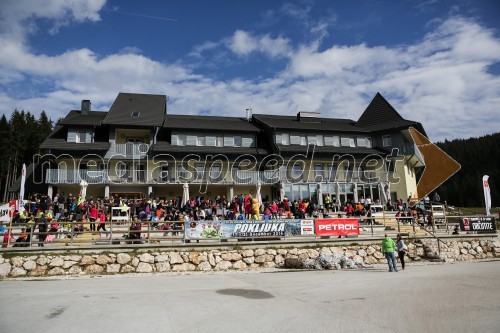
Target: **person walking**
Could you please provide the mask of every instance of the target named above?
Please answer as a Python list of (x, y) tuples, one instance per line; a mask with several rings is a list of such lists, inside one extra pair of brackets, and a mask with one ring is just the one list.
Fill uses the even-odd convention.
[(389, 272), (393, 271), (398, 272), (397, 265), (396, 257), (395, 256), (395, 252), (396, 244), (393, 239), (389, 237), (386, 233), (384, 240), (383, 238), (381, 249), (382, 247), (382, 252), (385, 256), (387, 260), (389, 268)]
[(398, 253), (399, 258), (401, 263), (402, 270), (406, 269), (405, 268), (405, 263), (404, 259), (407, 249), (407, 247), (404, 242), (400, 234), (397, 235), (396, 245), (396, 249)]

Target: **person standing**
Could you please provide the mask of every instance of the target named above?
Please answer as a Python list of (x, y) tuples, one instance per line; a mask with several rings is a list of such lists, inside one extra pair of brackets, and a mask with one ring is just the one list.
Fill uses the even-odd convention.
[(407, 249), (407, 248), (400, 234), (398, 234), (396, 242), (396, 247), (401, 264), (402, 270), (406, 269), (405, 268), (405, 263), (404, 259)]
[(397, 263), (395, 255), (396, 244), (393, 239), (389, 237), (385, 233), (385, 237), (382, 242), (382, 252), (385, 256), (387, 260), (389, 268), (389, 272), (393, 271), (398, 272), (397, 265)]

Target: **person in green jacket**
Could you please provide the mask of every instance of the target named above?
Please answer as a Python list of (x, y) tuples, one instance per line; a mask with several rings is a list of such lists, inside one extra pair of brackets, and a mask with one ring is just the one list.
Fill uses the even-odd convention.
[(396, 244), (393, 239), (389, 237), (386, 233), (384, 240), (383, 238), (381, 249), (382, 247), (382, 252), (385, 256), (387, 260), (389, 268), (389, 272), (393, 271), (398, 272), (397, 263), (395, 255)]

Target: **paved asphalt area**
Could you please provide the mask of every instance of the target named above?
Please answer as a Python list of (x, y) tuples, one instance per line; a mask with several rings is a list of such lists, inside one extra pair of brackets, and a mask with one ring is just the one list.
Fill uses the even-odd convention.
[(482, 332), (500, 332), (500, 261), (470, 263), (414, 265), (403, 271), (390, 273), (381, 264), (377, 268), (337, 271), (284, 271), (211, 274), (197, 273), (182, 275), (167, 274), (106, 276), (93, 278), (18, 280), (0, 281), (0, 332), (66, 332), (254, 332)]

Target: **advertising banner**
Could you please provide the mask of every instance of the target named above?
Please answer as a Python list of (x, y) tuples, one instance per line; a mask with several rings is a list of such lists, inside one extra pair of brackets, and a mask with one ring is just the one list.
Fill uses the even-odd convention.
[(308, 220), (301, 220), (301, 235), (306, 236), (314, 236), (314, 220), (310, 219), (306, 219)]
[(301, 236), (301, 220), (222, 220), (218, 221), (197, 221), (185, 222), (185, 239), (216, 239), (239, 238), (277, 237)]
[(472, 217), (459, 217), (461, 231), (473, 232), (482, 233), (495, 233), (496, 231), (495, 219), (493, 216), (481, 217), (476, 216)]
[(315, 219), (315, 232), (317, 236), (345, 236), (351, 234), (359, 235), (359, 222), (357, 218), (331, 218), (327, 219)]

